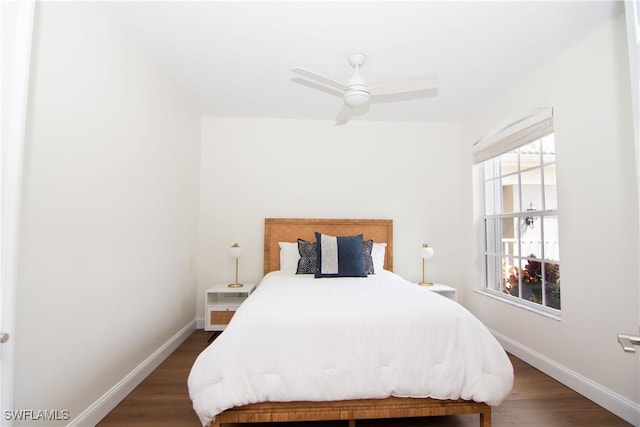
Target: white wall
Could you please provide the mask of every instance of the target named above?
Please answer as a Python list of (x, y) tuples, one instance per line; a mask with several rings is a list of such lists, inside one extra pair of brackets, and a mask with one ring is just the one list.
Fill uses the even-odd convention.
[(461, 272), (446, 261), (458, 257), (460, 209), (460, 179), (459, 126), (452, 124), (393, 123), (355, 121), (338, 128), (330, 121), (225, 118), (204, 118), (202, 125), (200, 215), (198, 270), (198, 316), (203, 317), (203, 291), (213, 284), (233, 281), (234, 265), (226, 250), (232, 243), (239, 242), (243, 248), (239, 278), (243, 282), (256, 282), (262, 277), (264, 217), (356, 218), (386, 218), (394, 220), (394, 271), (417, 282), (421, 277), (420, 246), (425, 241), (435, 247), (436, 255), (430, 260), (427, 272), (430, 279), (460, 285)]
[(26, 145), (16, 320), (16, 354), (14, 402), (16, 409), (69, 410), (73, 420), (175, 334), (195, 319), (197, 206), (200, 118), (155, 65), (148, 62), (101, 2), (42, 2), (37, 5)]
[[(550, 319), (473, 292), (481, 284), (478, 244), (470, 238), (468, 255), (473, 261), (467, 267), (465, 303), (485, 324), (532, 355), (561, 371), (566, 368), (586, 392), (601, 388), (601, 397), (608, 394), (614, 402), (610, 407), (639, 422), (637, 410), (640, 400), (638, 355), (624, 353), (616, 340), (617, 333), (637, 330), (639, 301), (637, 188), (635, 174), (633, 133), (624, 16), (620, 16), (602, 27), (549, 63), (542, 66), (516, 86), (465, 122), (462, 127), (462, 152), (466, 175), (464, 200), (471, 201), (471, 145), (494, 125), (506, 119), (542, 106), (554, 106), (554, 122), (556, 138), (562, 281), (562, 321)], [(466, 215), (469, 226), (465, 235), (475, 236), (471, 215)], [(469, 202), (464, 209), (470, 212), (472, 207)]]

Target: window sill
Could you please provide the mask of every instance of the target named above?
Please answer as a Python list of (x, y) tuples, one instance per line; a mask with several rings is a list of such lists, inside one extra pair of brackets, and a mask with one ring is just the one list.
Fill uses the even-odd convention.
[(561, 312), (557, 310), (543, 307), (538, 304), (526, 301), (497, 292), (485, 289), (476, 289), (475, 292), (482, 295), (501, 301), (508, 304), (555, 320), (560, 321), (562, 320)]

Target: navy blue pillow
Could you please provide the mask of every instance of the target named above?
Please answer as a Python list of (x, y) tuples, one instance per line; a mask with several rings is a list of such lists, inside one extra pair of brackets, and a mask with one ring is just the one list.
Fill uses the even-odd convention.
[(367, 277), (364, 265), (363, 248), (363, 238), (362, 234), (354, 236), (332, 236), (326, 235), (316, 232), (317, 256), (317, 265), (315, 275), (316, 278), (325, 277)]

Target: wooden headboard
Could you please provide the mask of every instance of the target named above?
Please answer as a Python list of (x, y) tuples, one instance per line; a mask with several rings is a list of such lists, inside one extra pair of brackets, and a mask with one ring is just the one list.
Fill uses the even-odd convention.
[(297, 242), (298, 238), (313, 242), (315, 241), (315, 232), (338, 236), (363, 234), (364, 240), (372, 240), (376, 243), (386, 243), (385, 262), (385, 270), (393, 271), (393, 221), (385, 219), (317, 219), (295, 218), (265, 218), (264, 259), (264, 274), (280, 269), (280, 250), (278, 242)]

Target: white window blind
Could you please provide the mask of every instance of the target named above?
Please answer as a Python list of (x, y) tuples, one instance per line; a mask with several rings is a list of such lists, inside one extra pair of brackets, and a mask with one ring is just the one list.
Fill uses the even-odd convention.
[(473, 153), (473, 159), (474, 163), (480, 163), (482, 162), (518, 148), (553, 132), (553, 112), (551, 108), (544, 108), (504, 125), (500, 126), (498, 131), (493, 132), (478, 141), (474, 144), (478, 147)]

